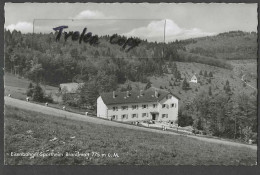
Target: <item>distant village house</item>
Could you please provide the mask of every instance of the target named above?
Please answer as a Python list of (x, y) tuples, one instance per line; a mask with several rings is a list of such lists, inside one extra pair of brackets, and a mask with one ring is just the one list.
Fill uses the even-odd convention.
[(197, 83), (197, 77), (194, 75), (193, 75), (190, 81), (190, 82), (195, 83)]

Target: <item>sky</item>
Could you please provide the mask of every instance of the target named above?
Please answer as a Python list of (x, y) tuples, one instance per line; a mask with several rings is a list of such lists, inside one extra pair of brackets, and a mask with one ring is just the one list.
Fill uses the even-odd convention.
[(197, 4), (189, 3), (159, 3), (155, 4), (147, 3), (141, 3), (139, 4), (131, 3), (45, 3), (5, 3), (5, 28), (11, 31), (15, 29), (21, 31), (22, 33), (35, 32), (49, 33), (54, 31), (53, 28), (62, 25), (67, 25), (69, 28), (63, 31), (81, 31), (86, 27), (88, 32), (99, 35), (111, 35), (115, 33), (128, 36), (134, 36), (151, 41), (164, 41), (164, 30), (166, 42), (183, 39), (215, 35), (219, 33), (237, 30), (249, 32), (253, 31), (257, 32), (257, 4), (242, 4), (212, 3), (208, 4), (204, 3)]

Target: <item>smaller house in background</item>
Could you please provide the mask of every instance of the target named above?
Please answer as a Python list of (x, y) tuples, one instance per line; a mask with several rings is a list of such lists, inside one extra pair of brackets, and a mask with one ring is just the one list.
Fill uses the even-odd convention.
[(197, 83), (197, 78), (194, 74), (189, 82), (196, 83)]
[(76, 93), (78, 89), (82, 86), (83, 86), (84, 83), (62, 83), (64, 84), (60, 84), (60, 91), (63, 93)]

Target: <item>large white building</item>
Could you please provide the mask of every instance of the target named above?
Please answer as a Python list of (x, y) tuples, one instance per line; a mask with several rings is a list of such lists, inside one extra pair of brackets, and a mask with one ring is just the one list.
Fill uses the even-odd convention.
[(167, 91), (161, 90), (155, 88), (151, 88), (145, 91), (139, 91), (115, 92), (104, 93), (99, 96), (97, 100), (97, 117), (106, 118), (124, 122), (131, 121), (142, 121), (146, 120), (165, 121), (176, 121), (178, 114), (178, 102), (179, 98)]

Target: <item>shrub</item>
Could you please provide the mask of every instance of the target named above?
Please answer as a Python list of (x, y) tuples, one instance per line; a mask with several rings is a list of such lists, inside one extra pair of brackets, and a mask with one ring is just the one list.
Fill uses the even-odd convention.
[(189, 126), (193, 125), (193, 121), (192, 117), (185, 114), (183, 114), (180, 112), (178, 116), (178, 125), (182, 127)]
[(45, 96), (43, 101), (49, 103), (53, 103), (53, 99), (51, 95), (50, 94), (46, 96)]

